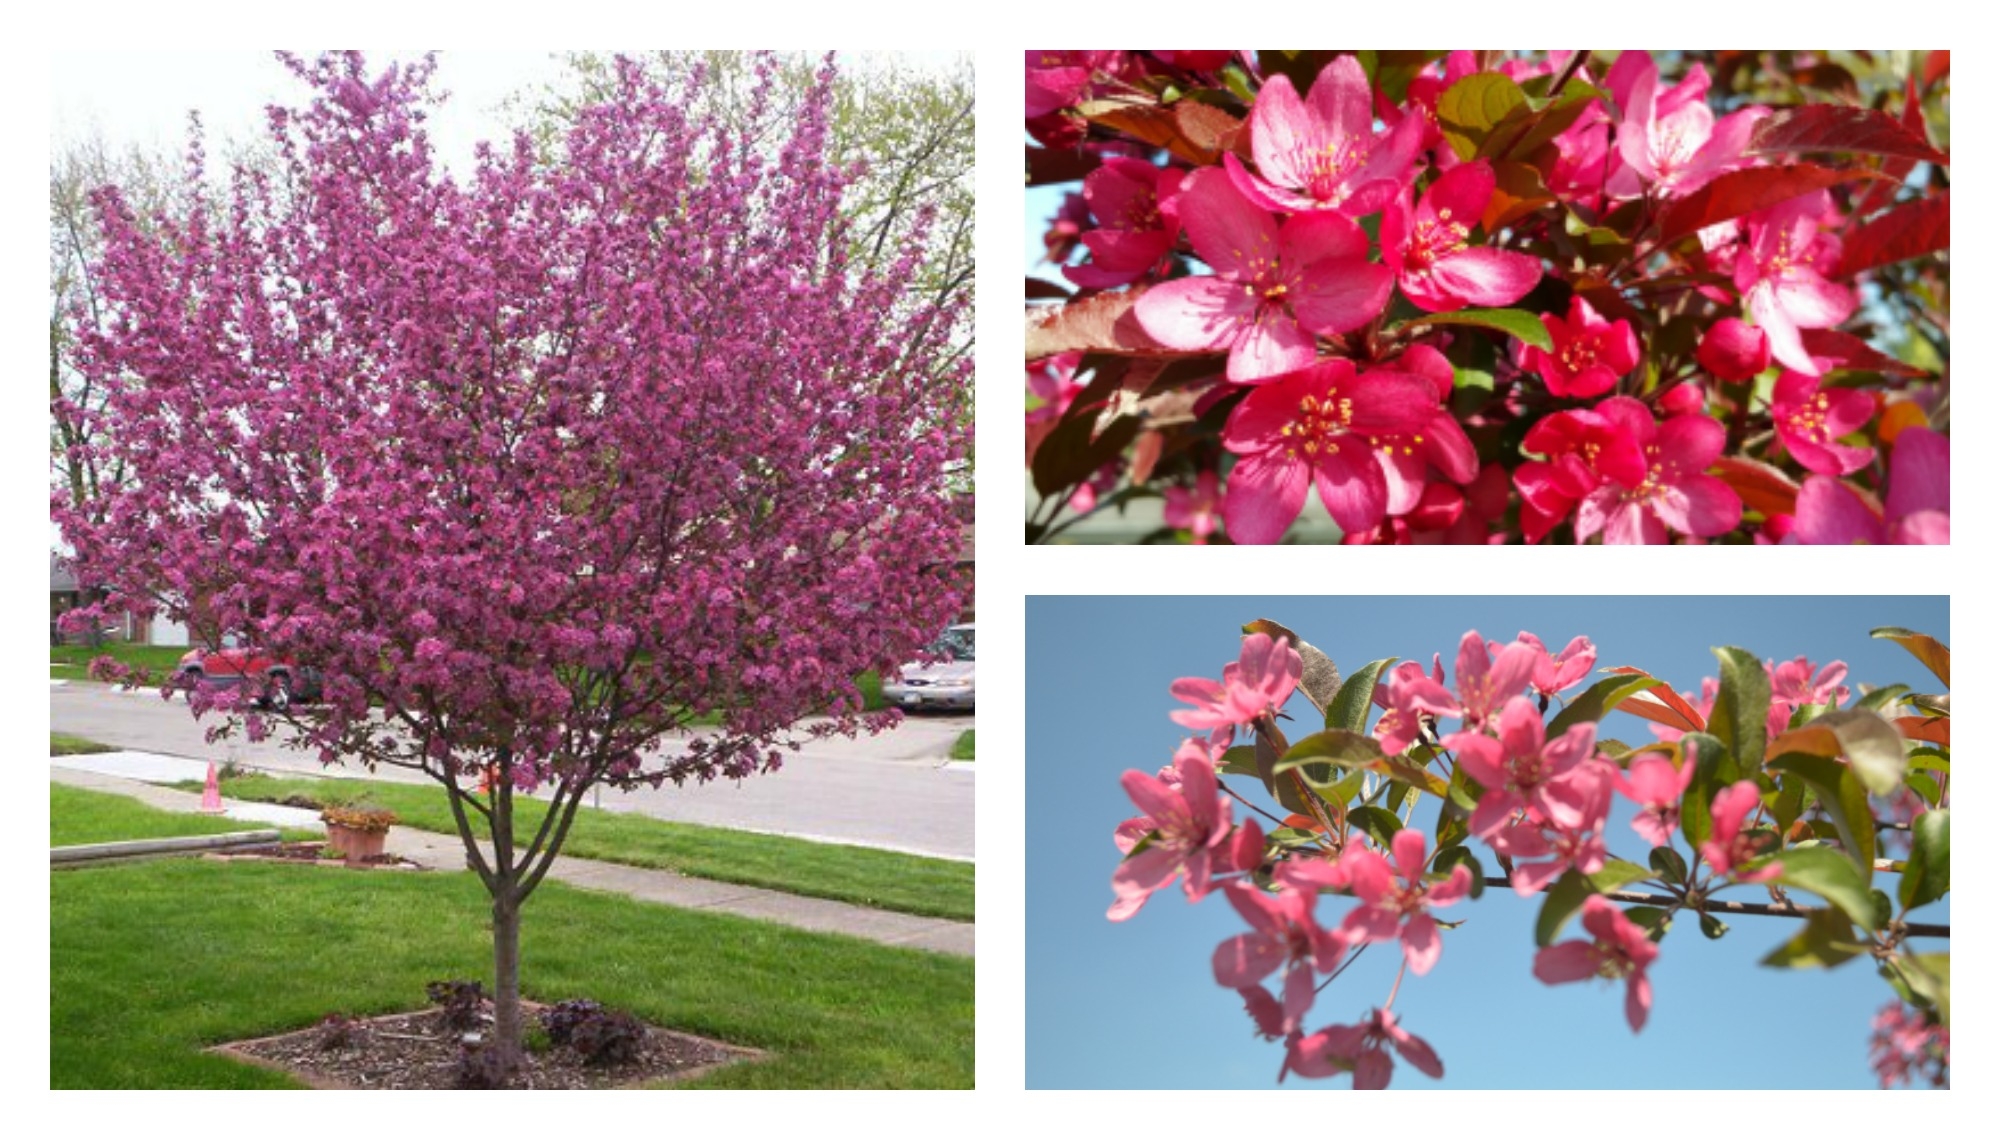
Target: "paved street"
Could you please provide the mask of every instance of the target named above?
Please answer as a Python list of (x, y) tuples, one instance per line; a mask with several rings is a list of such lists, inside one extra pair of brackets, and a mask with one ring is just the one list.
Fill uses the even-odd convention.
[[(974, 723), (970, 715), (908, 717), (898, 729), (880, 736), (816, 741), (787, 756), (782, 771), (742, 781), (622, 793), (604, 789), (597, 807), (641, 812), (658, 818), (887, 848), (968, 861), (974, 856), (973, 769), (945, 763), (954, 740)], [(121, 747), (200, 759), (231, 760), (244, 767), (319, 775), (367, 775), (362, 769), (323, 769), (316, 759), (269, 741), (256, 745), (240, 738), (211, 746), (181, 701), (165, 702), (153, 691), (123, 692), (97, 684), (74, 682), (51, 687), (50, 728)], [(376, 778), (426, 783), (420, 774), (384, 769)]]

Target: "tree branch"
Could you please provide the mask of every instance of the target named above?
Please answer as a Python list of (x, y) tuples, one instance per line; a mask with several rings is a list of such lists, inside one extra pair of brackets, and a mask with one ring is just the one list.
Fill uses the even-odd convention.
[[(1749, 903), (1727, 900), (1707, 899), (1699, 907), (1673, 896), (1620, 890), (1602, 892), (1603, 897), (1616, 901), (1637, 904), (1686, 908), (1702, 913), (1714, 912), (1760, 916), (1808, 918), (1813, 911), (1788, 903)], [(1949, 938), (1951, 929), (1947, 924), (1905, 923), (1904, 928), (1908, 936)], [(1486, 875), (1484, 882), (1489, 886), (1512, 887), (1511, 879)], [(1543, 888), (1541, 893), (1546, 893), (1549, 888)]]

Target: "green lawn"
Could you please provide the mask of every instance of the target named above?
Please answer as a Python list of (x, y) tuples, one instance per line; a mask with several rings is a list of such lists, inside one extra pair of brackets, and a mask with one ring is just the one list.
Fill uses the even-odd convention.
[(99, 753), (116, 750), (113, 746), (107, 745), (81, 737), (64, 733), (50, 732), (50, 755), (55, 756)]
[(951, 760), (969, 762), (975, 760), (975, 730), (967, 730), (955, 741), (951, 754)]
[[(134, 839), (145, 839), (218, 834), (262, 829), (270, 825), (211, 816), (163, 811), (145, 805), (124, 796), (50, 784), (50, 846), (63, 846)], [(280, 833), (288, 840), (319, 838), (315, 833), (285, 830)]]
[[(446, 977), (491, 978), (487, 901), (476, 879), (467, 873), (333, 873), (317, 868), (173, 859), (53, 873), (50, 903), (50, 1085), (57, 1088), (296, 1088), (280, 1075), (199, 1052), (210, 1044), (305, 1028), (330, 1012), (369, 1015), (421, 1008), (425, 982)], [(523, 993), (543, 1002), (587, 996), (660, 1024), (771, 1052), (766, 1061), (732, 1067), (693, 1083), (699, 1087), (972, 1087), (974, 1050), (973, 963), (968, 959), (892, 948), (728, 916), (656, 906), (549, 882), (527, 904), (522, 943)]]
[(108, 655), (129, 666), (149, 669), (156, 681), (165, 679), (177, 666), (180, 659), (187, 651), (187, 647), (136, 645), (109, 642), (96, 648), (80, 645), (69, 645), (51, 648), (51, 677), (55, 679), (88, 680), (87, 664), (97, 656)]
[[(907, 913), (970, 921), (974, 918), (974, 867), (970, 864), (857, 847), (828, 844), (657, 820), (647, 816), (581, 808), (563, 849), (568, 855), (678, 872), (688, 876), (759, 887)], [(255, 775), (223, 779), (224, 796), (273, 802), (299, 795), (320, 804), (366, 799), (394, 811), (406, 826), (455, 834), (455, 824), (441, 787), (366, 780), (325, 780)], [(547, 810), (540, 801), (517, 800), (517, 831), (531, 834)], [(197, 791), (200, 785), (190, 781), (182, 786)], [(618, 793), (606, 791), (607, 803)]]

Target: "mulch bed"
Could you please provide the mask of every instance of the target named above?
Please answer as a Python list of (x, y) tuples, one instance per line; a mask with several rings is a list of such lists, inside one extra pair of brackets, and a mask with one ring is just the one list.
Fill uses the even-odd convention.
[(328, 856), (329, 848), (325, 841), (296, 841), (239, 850), (205, 853), (205, 858), (221, 861), (269, 861), (314, 863), (319, 865), (375, 869), (423, 870), (422, 864), (387, 853), (368, 858), (357, 863), (349, 863), (337, 855)]
[[(348, 1042), (330, 1046), (321, 1028), (215, 1046), (208, 1051), (287, 1073), (311, 1087), (322, 1089), (453, 1089), (464, 1036), (445, 1027), (440, 1009), (354, 1020)], [(613, 1066), (591, 1065), (572, 1049), (551, 1046), (541, 1052), (528, 1052), (514, 1087), (532, 1089), (608, 1089), (696, 1077), (724, 1065), (762, 1058), (763, 1052), (650, 1026), (636, 1062)], [(523, 1001), (524, 1020), (533, 1025), (541, 1005)]]

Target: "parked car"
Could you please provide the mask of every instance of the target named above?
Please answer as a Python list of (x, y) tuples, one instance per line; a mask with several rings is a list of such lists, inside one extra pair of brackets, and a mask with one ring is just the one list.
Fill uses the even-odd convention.
[(183, 687), (210, 686), (221, 687), (250, 686), (259, 705), (279, 711), (287, 710), (294, 701), (309, 702), (319, 700), (323, 678), (319, 669), (274, 656), (251, 646), (215, 650), (192, 649), (180, 659), (175, 678)]
[(951, 626), (927, 651), (934, 661), (907, 663), (900, 667), (898, 677), (884, 682), (882, 692), (885, 702), (908, 709), (950, 709), (971, 710), (974, 706), (975, 625), (965, 624)]

